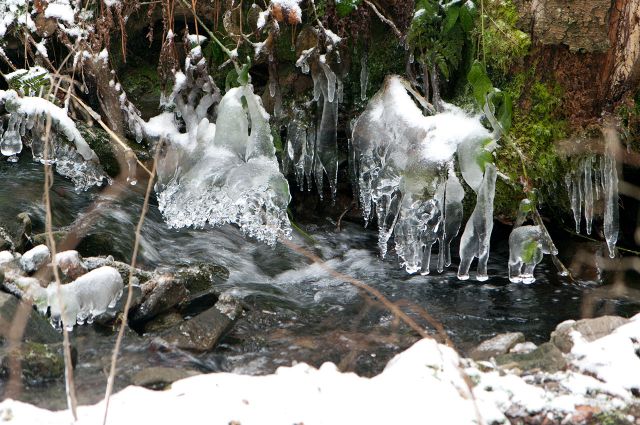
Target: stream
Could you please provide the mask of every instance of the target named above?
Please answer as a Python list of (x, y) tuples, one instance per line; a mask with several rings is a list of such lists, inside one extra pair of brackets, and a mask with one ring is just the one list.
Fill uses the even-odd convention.
[[(121, 352), (115, 390), (127, 386), (136, 372), (149, 366), (163, 366), (208, 372), (221, 371), (252, 374), (272, 373), (277, 367), (304, 361), (317, 367), (326, 361), (333, 361), (342, 369), (369, 376), (379, 373), (390, 358), (416, 341), (417, 337), (407, 327), (399, 325), (389, 311), (360, 294), (358, 289), (329, 275), (319, 266), (281, 244), (272, 247), (244, 238), (236, 227), (174, 230), (164, 223), (154, 197), (143, 227), (138, 267), (149, 270), (212, 262), (227, 267), (231, 277), (222, 285), (243, 301), (248, 310), (213, 352), (197, 354), (186, 353), (165, 346), (151, 335), (138, 335), (132, 331), (127, 332)], [(443, 325), (456, 348), (464, 353), (483, 340), (501, 332), (523, 332), (528, 340), (537, 343), (545, 342), (559, 321), (582, 318), (583, 301), (596, 289), (610, 281), (606, 273), (601, 281), (580, 281), (573, 283), (559, 277), (548, 256), (536, 269), (536, 282), (530, 285), (510, 283), (507, 276), (508, 228), (496, 228), (493, 235), (488, 282), (460, 281), (456, 278), (457, 260), (443, 274), (409, 275), (399, 267), (393, 250), (383, 262), (378, 256), (376, 231), (348, 221), (338, 233), (334, 222), (302, 226), (316, 243), (294, 233), (293, 242), (310, 250), (325, 260), (330, 267), (371, 285), (393, 301), (411, 303), (425, 310)], [(118, 259), (128, 262), (146, 185), (142, 180), (135, 186), (124, 186), (120, 195), (110, 199), (96, 190), (76, 193), (71, 182), (56, 175), (52, 193), (54, 227), (68, 226), (78, 219), (87, 222), (89, 232)], [(44, 213), (42, 204), (43, 170), (24, 155), (18, 163), (0, 162), (0, 222), (13, 220), (18, 213), (26, 211), (32, 216), (35, 231), (43, 231)], [(79, 353), (75, 376), (80, 404), (94, 403), (103, 398), (109, 359), (115, 337), (112, 332), (90, 326), (75, 326), (71, 340)], [(45, 408), (62, 409), (66, 407), (63, 382), (23, 390), (21, 399)], [(640, 310), (640, 303), (614, 298), (597, 301), (593, 315), (612, 314), (629, 316)], [(563, 259), (570, 259), (582, 242), (565, 236), (566, 240), (556, 241)], [(87, 215), (86, 211), (94, 203), (100, 206)]]

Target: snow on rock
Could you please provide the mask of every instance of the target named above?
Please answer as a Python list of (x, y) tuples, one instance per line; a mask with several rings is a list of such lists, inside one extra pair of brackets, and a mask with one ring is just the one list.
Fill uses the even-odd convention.
[(68, 250), (56, 254), (54, 258), (54, 263), (56, 263), (64, 275), (72, 279), (76, 279), (87, 272), (87, 268), (78, 252), (74, 250)]
[(632, 390), (636, 392), (640, 390), (640, 357), (638, 353), (640, 349), (640, 313), (627, 323), (617, 328), (610, 334), (594, 341), (587, 342), (578, 331), (572, 331), (573, 346), (570, 354), (574, 356), (573, 365), (581, 372), (592, 375), (608, 385), (616, 394), (626, 394), (630, 399)]
[[(169, 390), (159, 392), (131, 386), (114, 395), (110, 400), (109, 423), (153, 423), (158, 425), (180, 423), (201, 423), (204, 417), (207, 423), (276, 424), (389, 424), (396, 423), (475, 424), (481, 419), (458, 368), (459, 358), (453, 350), (430, 340), (421, 340), (406, 351), (393, 358), (382, 373), (372, 378), (360, 377), (353, 373), (341, 373), (333, 363), (325, 363), (318, 370), (304, 363), (278, 369), (275, 374), (263, 376), (246, 376), (227, 373), (218, 373), (195, 376), (173, 383)], [(69, 412), (51, 412), (9, 399), (0, 403), (0, 411), (11, 414), (14, 425), (41, 423), (55, 425), (68, 423)], [(93, 406), (78, 407), (79, 425), (97, 423), (104, 413), (104, 405), (99, 403)], [(486, 412), (492, 413), (485, 422), (495, 419), (506, 421), (502, 414), (489, 406), (480, 406), (480, 416)], [(211, 400), (215, 400), (215, 409), (211, 408)]]
[(50, 258), (50, 253), (49, 249), (46, 245), (42, 244), (35, 247), (28, 251), (24, 253), (20, 260), (21, 268), (25, 271), (29, 273), (34, 272), (40, 268), (44, 264), (49, 262)]
[(0, 254), (0, 265), (7, 263), (8, 263), (14, 260), (14, 255), (9, 251), (1, 251)]

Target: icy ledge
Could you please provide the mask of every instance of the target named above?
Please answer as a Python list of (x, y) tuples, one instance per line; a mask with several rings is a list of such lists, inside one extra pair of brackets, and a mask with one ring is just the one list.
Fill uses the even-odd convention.
[[(152, 423), (156, 425), (181, 423), (242, 424), (375, 424), (418, 423), (448, 424), (509, 423), (504, 411), (512, 417), (526, 417), (543, 413), (555, 423), (573, 423), (579, 421), (580, 407), (604, 412), (621, 409), (633, 402), (632, 390), (640, 383), (640, 358), (635, 354), (640, 340), (640, 313), (608, 336), (586, 343), (579, 333), (573, 334), (574, 348), (566, 357), (569, 363), (568, 371), (542, 375), (540, 382), (558, 382), (545, 388), (531, 384), (531, 376), (523, 377), (491, 369), (491, 363), (483, 362), (482, 372), (477, 364), (469, 359), (462, 359), (450, 348), (428, 339), (421, 340), (389, 362), (382, 373), (372, 378), (360, 377), (353, 373), (341, 373), (333, 363), (325, 363), (318, 370), (304, 363), (291, 367), (281, 367), (273, 375), (251, 376), (221, 373), (196, 376), (175, 382), (168, 391), (156, 391), (130, 386), (111, 397), (109, 423)], [(66, 411), (52, 412), (10, 399), (0, 403), (0, 419), (16, 425), (40, 423), (53, 425), (70, 423), (70, 414)], [(105, 408), (102, 402), (92, 406), (83, 406), (78, 409), (79, 425), (101, 423)], [(473, 398), (462, 376), (463, 370), (473, 383)]]

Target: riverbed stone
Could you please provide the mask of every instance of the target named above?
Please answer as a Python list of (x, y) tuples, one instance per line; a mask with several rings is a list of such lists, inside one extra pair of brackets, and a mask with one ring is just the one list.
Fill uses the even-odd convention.
[[(62, 337), (52, 326), (48, 321), (33, 309), (29, 308), (27, 321), (23, 336), (23, 341), (27, 341), (41, 343), (55, 343), (61, 341)], [(21, 302), (14, 296), (0, 291), (0, 320), (5, 324), (11, 324)]]
[[(62, 343), (49, 344), (45, 344), (33, 342), (26, 342), (20, 345), (18, 355), (20, 360), (22, 380), (31, 385), (34, 385), (63, 379), (65, 367)], [(11, 355), (5, 347), (0, 350), (0, 366), (4, 375), (8, 374), (11, 364)], [(77, 358), (77, 352), (72, 348), (72, 365), (75, 365)]]
[(88, 270), (79, 253), (74, 250), (67, 250), (56, 254), (54, 261), (58, 266), (63, 275), (67, 280), (72, 281), (87, 273)]
[(488, 360), (495, 356), (508, 353), (510, 349), (517, 344), (525, 341), (525, 338), (523, 334), (519, 332), (507, 333), (499, 334), (488, 340), (484, 341), (470, 352), (469, 357), (477, 361), (484, 360)]
[(567, 364), (566, 360), (561, 352), (556, 346), (548, 342), (542, 344), (534, 350), (528, 353), (513, 353), (499, 355), (495, 357), (495, 361), (498, 366), (507, 369), (518, 369), (524, 372), (539, 370), (552, 373), (565, 369)]
[(148, 320), (186, 301), (189, 294), (183, 283), (177, 280), (172, 276), (167, 274), (154, 277), (142, 285), (142, 294), (143, 298), (142, 302), (132, 313), (130, 317), (132, 321), (143, 322)]
[(148, 333), (149, 332), (156, 332), (173, 327), (184, 321), (183, 315), (174, 310), (162, 313), (152, 319), (148, 322), (144, 324), (144, 331)]
[(614, 330), (618, 327), (630, 321), (625, 318), (617, 316), (602, 316), (602, 317), (578, 320), (579, 321), (570, 320), (560, 323), (552, 333), (550, 341), (564, 353), (570, 352), (573, 346), (573, 340), (570, 334), (574, 331), (579, 332), (586, 341), (590, 342), (610, 334)]
[(538, 347), (535, 343), (528, 341), (525, 342), (516, 344), (514, 347), (509, 350), (509, 353), (518, 354), (522, 354), (529, 353), (533, 351)]
[(175, 273), (175, 278), (183, 283), (190, 293), (195, 295), (202, 292), (211, 290), (214, 285), (223, 283), (229, 278), (229, 271), (224, 267), (219, 265), (203, 263), (178, 269)]
[(160, 337), (169, 343), (181, 349), (200, 352), (209, 351), (214, 348), (218, 342), (233, 326), (241, 312), (241, 308), (238, 303), (233, 307), (226, 303), (219, 308), (217, 305), (184, 322), (177, 326), (160, 333)]
[[(48, 233), (40, 233), (32, 236), (32, 241), (34, 245), (46, 244), (48, 240)], [(54, 231), (52, 233), (54, 241), (58, 244), (62, 243), (66, 239), (68, 235), (68, 231)]]
[(182, 379), (200, 374), (200, 373), (194, 370), (189, 370), (165, 367), (150, 367), (141, 370), (133, 376), (132, 381), (134, 385), (143, 387), (154, 390), (164, 390), (174, 382)]

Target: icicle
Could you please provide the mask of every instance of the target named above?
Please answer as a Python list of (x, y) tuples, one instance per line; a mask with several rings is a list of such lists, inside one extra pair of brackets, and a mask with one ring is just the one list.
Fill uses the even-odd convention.
[(591, 234), (593, 215), (593, 201), (594, 203), (593, 194), (592, 169), (592, 158), (589, 156), (584, 159), (583, 166), (583, 175), (584, 211), (586, 226), (586, 231), (589, 236)]
[(517, 283), (522, 282), (527, 284), (535, 282), (534, 273), (535, 266), (543, 260), (543, 254), (548, 254), (553, 251), (545, 242), (546, 240), (540, 227), (536, 225), (528, 225), (515, 228), (511, 233), (509, 239), (509, 278), (511, 282)]
[(495, 166), (489, 163), (485, 165), (485, 171), (483, 179), (477, 194), (477, 199), (475, 208), (465, 227), (460, 244), (460, 263), (458, 273), (458, 279), (465, 280), (469, 278), (469, 269), (474, 257), (478, 258), (477, 274), (476, 279), (479, 281), (484, 281), (488, 279), (487, 268), (487, 264), (489, 256), (490, 240), (493, 224), (493, 202), (495, 194), (495, 184), (497, 175)]
[(581, 209), (580, 184), (580, 178), (579, 173), (574, 172), (571, 177), (571, 188), (570, 192), (571, 200), (571, 207), (573, 214), (575, 225), (576, 233), (580, 233), (581, 221)]
[(127, 177), (126, 180), (129, 184), (133, 186), (137, 184), (137, 158), (135, 154), (132, 150), (128, 150), (125, 154), (126, 161), (128, 169)]
[(330, 68), (326, 62), (326, 58), (325, 55), (321, 55), (319, 59), (319, 63), (325, 75), (327, 88), (326, 91), (326, 98), (329, 102), (333, 102), (335, 98), (336, 88), (336, 76), (334, 72)]
[(361, 60), (360, 83), (360, 91), (361, 89), (360, 97), (363, 102), (367, 99), (367, 93), (369, 73), (368, 63), (368, 56), (366, 52), (362, 55)]
[(610, 258), (615, 258), (615, 246), (617, 242), (619, 229), (618, 191), (618, 177), (615, 157), (611, 152), (607, 152), (603, 160), (603, 174), (605, 206), (604, 210), (604, 232)]
[(438, 271), (441, 273), (445, 266), (451, 266), (451, 258), (450, 245), (453, 240), (458, 234), (463, 218), (463, 206), (462, 202), (464, 198), (464, 189), (453, 169), (451, 167), (448, 172), (448, 178), (446, 183), (445, 198), (445, 210), (442, 237), (441, 255), (439, 260)]

